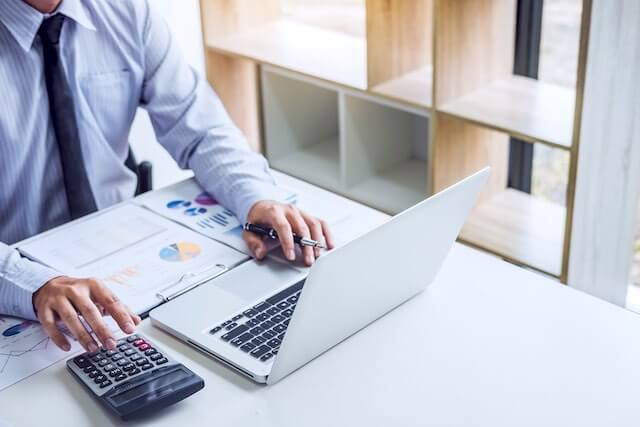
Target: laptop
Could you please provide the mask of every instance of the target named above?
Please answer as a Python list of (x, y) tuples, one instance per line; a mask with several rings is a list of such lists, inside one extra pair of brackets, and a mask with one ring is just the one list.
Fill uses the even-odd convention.
[(152, 323), (178, 337), (239, 373), (259, 383), (273, 384), (349, 337), (425, 289), (438, 272), (489, 175), (488, 167), (395, 216), (387, 222), (358, 238), (321, 256), (312, 267), (305, 272), (273, 260), (265, 262), (250, 261), (151, 312)]

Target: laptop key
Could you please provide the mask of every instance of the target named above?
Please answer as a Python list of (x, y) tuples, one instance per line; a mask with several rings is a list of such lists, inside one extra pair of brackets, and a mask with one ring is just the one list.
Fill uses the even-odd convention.
[(255, 345), (250, 342), (248, 342), (241, 346), (240, 349), (245, 352), (248, 352), (256, 348), (256, 345)]
[(221, 326), (217, 326), (215, 327), (210, 330), (210, 334), (215, 334), (221, 330), (222, 328)]
[(235, 316), (231, 319), (231, 320), (235, 322), (236, 321), (242, 318), (243, 316), (243, 314), (239, 314)]
[(287, 298), (287, 301), (292, 304), (296, 304), (298, 300), (298, 296), (296, 295), (290, 296), (292, 297)]
[(267, 340), (259, 336), (256, 336), (255, 338), (251, 340), (251, 344), (252, 343), (256, 345), (264, 344), (266, 341)]
[(263, 338), (270, 339), (276, 336), (278, 334), (271, 330), (267, 330), (261, 335)]
[(274, 315), (277, 314), (280, 310), (277, 306), (274, 306), (265, 311), (270, 315)]
[(266, 320), (270, 317), (269, 315), (265, 313), (262, 313), (255, 317), (255, 319), (261, 322)]
[(225, 327), (225, 330), (229, 331), (235, 328), (238, 324), (234, 322), (230, 324)]
[(275, 327), (275, 322), (274, 322), (270, 320), (266, 320), (259, 325), (260, 327), (266, 330), (272, 328), (274, 325)]
[(271, 347), (272, 348), (278, 348), (281, 344), (281, 340), (275, 338), (267, 342), (267, 345)]
[(282, 315), (288, 318), (289, 317), (293, 314), (293, 311), (291, 309), (287, 309), (283, 311), (282, 310)]
[(249, 354), (257, 359), (271, 350), (269, 346), (265, 345), (256, 348), (252, 350)]
[(261, 362), (262, 361), (266, 361), (272, 358), (273, 356), (273, 354), (269, 352), (270, 353), (266, 353), (260, 357)]
[(255, 310), (259, 312), (267, 310), (271, 305), (269, 303), (265, 302), (262, 302), (253, 307)]
[(254, 335), (249, 332), (247, 332), (236, 338), (241, 340), (244, 342), (248, 342), (255, 337), (254, 336)]
[(254, 316), (259, 313), (255, 310), (253, 309), (249, 309), (245, 311), (244, 310), (243, 314), (245, 317), (250, 318)]
[(277, 340), (278, 338), (281, 342), (282, 341), (285, 335), (283, 332), (282, 334), (278, 335)]
[(230, 344), (237, 347), (243, 344), (245, 342), (238, 338), (235, 338), (230, 341)]
[(262, 334), (265, 330), (263, 328), (259, 327), (256, 327), (248, 331), (254, 335), (258, 335)]
[(285, 325), (281, 324), (277, 324), (272, 330), (278, 334), (283, 332), (287, 329)]
[(277, 315), (272, 317), (270, 320), (276, 323), (279, 323), (286, 319), (285, 317), (279, 314)]
[(249, 328), (245, 325), (239, 325), (239, 326), (232, 330), (221, 336), (222, 341), (229, 341), (243, 333), (249, 330)]
[(261, 323), (260, 322), (260, 321), (256, 319), (251, 319), (244, 324), (249, 327), (254, 327)]
[(282, 301), (275, 305), (279, 308), (283, 310), (289, 307), (291, 305), (286, 301)]

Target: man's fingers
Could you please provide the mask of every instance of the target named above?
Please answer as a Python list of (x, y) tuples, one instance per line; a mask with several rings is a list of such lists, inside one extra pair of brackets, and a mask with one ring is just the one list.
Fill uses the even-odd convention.
[(95, 332), (100, 342), (106, 347), (106, 343), (110, 340), (115, 342), (111, 332), (104, 322), (100, 312), (93, 301), (88, 297), (83, 297), (78, 300), (73, 302), (74, 305), (94, 332)]
[(266, 254), (266, 246), (262, 238), (262, 237), (250, 232), (244, 231), (243, 234), (243, 238), (247, 245), (254, 255), (257, 260), (262, 260)]
[(93, 299), (104, 307), (106, 313), (110, 315), (115, 320), (119, 326), (125, 333), (130, 334), (134, 332), (136, 316), (131, 313), (119, 300), (114, 294), (105, 287), (98, 283), (94, 283), (91, 290)]
[(56, 310), (58, 316), (80, 343), (87, 351), (92, 352), (97, 351), (98, 347), (94, 340), (85, 328), (79, 318), (76, 310), (67, 299), (61, 299), (54, 307), (55, 312)]
[(283, 252), (288, 260), (293, 261), (295, 260), (295, 253), (294, 244), (291, 225), (285, 216), (284, 213), (280, 212), (272, 220), (272, 225), (277, 232), (282, 248)]
[(329, 226), (328, 225), (324, 220), (320, 220), (320, 224), (322, 228), (322, 231), (324, 236), (327, 249), (333, 249), (335, 246), (335, 244), (333, 236)]
[[(303, 211), (300, 212), (306, 223), (310, 231), (311, 239), (321, 243), (325, 240), (323, 235), (323, 231), (322, 226), (319, 220), (312, 216), (307, 214)], [(316, 258), (320, 256), (320, 248), (314, 248), (314, 253)]]
[(67, 339), (63, 333), (57, 328), (55, 320), (55, 314), (48, 308), (46, 308), (38, 312), (38, 316), (41, 323), (44, 329), (47, 334), (58, 347), (65, 351), (69, 351), (71, 347)]
[[(295, 234), (301, 237), (310, 238), (310, 230), (301, 214), (298, 210), (294, 208), (289, 213), (287, 217), (291, 223), (293, 230)], [(303, 246), (302, 250), (304, 258), (304, 261), (307, 266), (311, 266), (315, 260), (314, 252), (312, 247), (308, 246)]]

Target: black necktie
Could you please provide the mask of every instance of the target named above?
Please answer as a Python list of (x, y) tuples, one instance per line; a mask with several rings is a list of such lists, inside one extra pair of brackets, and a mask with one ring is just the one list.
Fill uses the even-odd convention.
[(76, 119), (72, 94), (62, 66), (59, 40), (65, 17), (59, 13), (44, 20), (38, 32), (43, 45), (44, 71), (49, 101), (50, 114), (59, 149), (65, 187), (70, 215), (73, 220), (97, 210), (96, 204), (90, 186), (82, 155), (82, 149)]

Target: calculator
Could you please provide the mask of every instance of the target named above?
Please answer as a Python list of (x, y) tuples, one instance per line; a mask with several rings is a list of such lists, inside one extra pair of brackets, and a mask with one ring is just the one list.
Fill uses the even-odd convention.
[(182, 400), (200, 390), (204, 387), (204, 380), (181, 364), (173, 360), (148, 339), (137, 334), (119, 340), (114, 350), (101, 349), (95, 352), (83, 354), (67, 360), (67, 367), (76, 378), (105, 406), (123, 420), (145, 416)]

